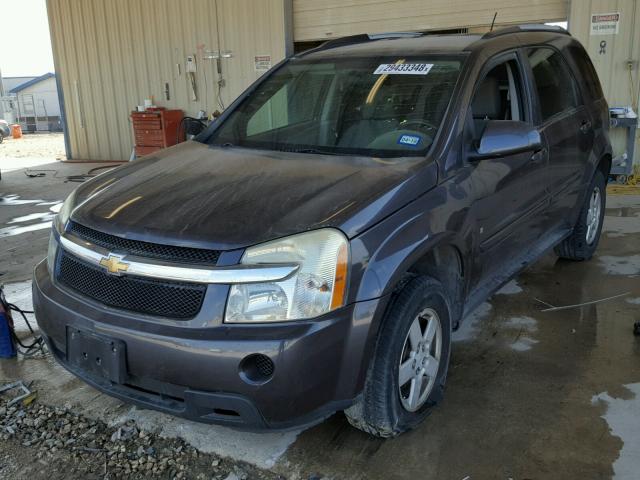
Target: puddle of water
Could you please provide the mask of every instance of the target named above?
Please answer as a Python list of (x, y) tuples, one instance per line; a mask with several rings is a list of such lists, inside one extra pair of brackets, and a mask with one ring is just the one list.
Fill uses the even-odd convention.
[(51, 212), (42, 212), (40, 213), (34, 213), (19, 217), (15, 217), (7, 222), (8, 224), (21, 223), (30, 222), (34, 220), (50, 220), (56, 215)]
[(529, 337), (525, 336), (520, 336), (517, 340), (510, 345), (511, 349), (518, 352), (524, 352), (530, 350), (535, 344), (539, 343), (539, 341)]
[(635, 233), (640, 233), (640, 218), (636, 218), (631, 220), (629, 218), (619, 217), (606, 217), (603, 226), (603, 232), (605, 232), (608, 237), (616, 238)]
[(640, 255), (629, 255), (627, 256), (601, 256), (597, 257), (599, 262), (604, 268), (606, 273), (616, 275), (625, 275), (627, 276), (640, 274)]
[[(52, 220), (61, 209), (62, 205), (62, 201), (43, 202), (39, 200), (30, 201), (30, 200), (13, 200), (20, 203), (10, 203), (13, 205), (18, 205), (33, 204), (33, 202), (42, 202), (35, 205), (38, 206), (50, 206), (47, 212), (37, 212), (13, 218), (7, 222), (8, 227), (0, 228), (0, 238), (5, 237), (18, 235), (47, 228), (51, 225)], [(22, 224), (27, 223), (37, 221), (38, 223), (16, 226), (11, 224)], [(9, 197), (2, 197), (3, 200)], [(17, 196), (12, 196), (17, 199)], [(5, 203), (0, 203), (1, 206)]]
[(522, 292), (523, 290), (519, 285), (517, 281), (514, 279), (509, 282), (500, 289), (496, 294), (509, 295), (517, 294)]
[(526, 316), (519, 317), (512, 317), (505, 322), (505, 326), (512, 328), (525, 330), (528, 332), (533, 332), (537, 331), (537, 321), (533, 318)]
[(51, 221), (46, 221), (44, 222), (30, 225), (22, 226), (16, 226), (1, 228), (0, 231), (0, 238), (19, 235), (25, 233), (45, 229), (50, 228), (52, 223)]
[(632, 207), (619, 207), (615, 208), (605, 208), (605, 216), (612, 217), (640, 217), (640, 209)]
[(488, 316), (492, 308), (491, 304), (487, 302), (484, 302), (462, 321), (460, 327), (457, 331), (453, 332), (452, 339), (455, 342), (469, 341), (475, 339), (479, 333), (480, 329), (480, 322)]
[(38, 200), (31, 200), (21, 199), (21, 197), (17, 195), (8, 195), (0, 197), (0, 206), (14, 205), (18, 205), (35, 204), (44, 203), (44, 201), (40, 199)]
[(18, 217), (12, 219), (7, 222), (8, 224), (29, 222), (33, 220), (40, 220), (41, 222), (47, 220), (52, 220), (55, 215), (60, 211), (62, 206), (62, 202), (57, 201), (48, 203), (45, 205), (52, 205), (47, 212), (42, 212), (34, 213)]
[(640, 208), (625, 206), (620, 207), (605, 209), (605, 217), (603, 225), (603, 231), (607, 237), (614, 238), (622, 237), (629, 234), (640, 233)]
[(513, 350), (520, 352), (528, 351), (539, 341), (526, 335), (538, 331), (537, 322), (534, 318), (526, 316), (520, 316), (518, 317), (510, 317), (504, 324), (505, 328), (516, 330), (517, 332), (515, 339), (509, 346)]
[(614, 480), (634, 480), (638, 478), (638, 460), (640, 453), (640, 383), (635, 383), (623, 385), (631, 394), (631, 398), (624, 399), (611, 397), (606, 391), (592, 397), (592, 404), (605, 403), (607, 407), (606, 411), (602, 417), (608, 424), (612, 434), (622, 439), (623, 445), (618, 457), (613, 464), (614, 474)]

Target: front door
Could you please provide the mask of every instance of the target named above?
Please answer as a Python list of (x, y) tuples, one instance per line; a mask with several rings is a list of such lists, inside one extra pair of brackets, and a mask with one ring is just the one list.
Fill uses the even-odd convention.
[[(548, 195), (545, 178), (548, 157), (544, 148), (537, 152), (523, 152), (495, 158), (482, 159), (471, 163), (472, 172), (470, 178), (474, 197), (473, 212), (476, 222), (476, 252), (473, 270), (472, 287), (477, 286), (481, 279), (485, 280), (508, 268), (508, 264), (535, 242), (548, 226), (545, 216), (548, 203)], [(525, 94), (523, 70), (518, 55), (514, 52), (489, 64), (486, 74), (482, 75), (475, 90), (468, 123), (471, 134), (467, 136), (471, 152), (481, 137), (486, 123), (491, 120), (515, 120), (531, 122), (531, 105)]]

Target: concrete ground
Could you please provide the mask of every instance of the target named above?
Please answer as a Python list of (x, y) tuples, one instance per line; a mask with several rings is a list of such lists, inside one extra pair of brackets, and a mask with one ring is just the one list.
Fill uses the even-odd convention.
[[(640, 320), (640, 196), (609, 197), (603, 235), (597, 254), (591, 262), (578, 263), (559, 261), (551, 252), (476, 310), (455, 335), (452, 363), (444, 401), (421, 427), (394, 440), (377, 440), (351, 428), (340, 413), (317, 426), (302, 432), (250, 434), (214, 426), (202, 425), (135, 408), (101, 394), (64, 371), (50, 359), (0, 361), (0, 383), (18, 379), (34, 382), (40, 403), (73, 407), (88, 417), (102, 419), (113, 425), (134, 418), (141, 428), (169, 437), (181, 437), (202, 451), (246, 461), (296, 478), (392, 479), (396, 478), (449, 479), (638, 479), (640, 473), (640, 338), (632, 336), (632, 322)], [(77, 184), (65, 181), (65, 176), (85, 173), (97, 164), (48, 163), (35, 168), (54, 170), (39, 178), (26, 177), (19, 160), (0, 160), (0, 282), (5, 283), (8, 299), (27, 308), (30, 304), (30, 279), (33, 266), (46, 255), (49, 222), (56, 207)], [(575, 308), (543, 310), (584, 303)]]

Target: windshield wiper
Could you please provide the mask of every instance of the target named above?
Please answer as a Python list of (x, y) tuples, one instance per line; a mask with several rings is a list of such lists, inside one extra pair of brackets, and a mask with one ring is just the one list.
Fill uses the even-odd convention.
[(338, 155), (338, 153), (331, 151), (323, 150), (315, 148), (302, 148), (300, 149), (292, 149), (282, 150), (285, 151), (295, 153), (307, 153), (312, 154), (333, 155)]

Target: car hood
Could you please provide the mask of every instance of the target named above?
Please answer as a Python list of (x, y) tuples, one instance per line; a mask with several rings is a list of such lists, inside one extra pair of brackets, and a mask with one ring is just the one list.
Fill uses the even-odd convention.
[(212, 249), (229, 249), (240, 248), (283, 236), (321, 227), (337, 227), (352, 237), (404, 205), (435, 184), (437, 168), (421, 159), (409, 158), (391, 160), (216, 147), (190, 141), (136, 161), (103, 174), (82, 185), (76, 192), (72, 220), (91, 228), (132, 239)]

